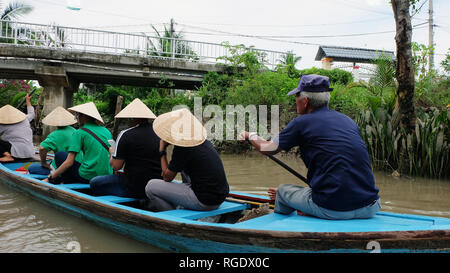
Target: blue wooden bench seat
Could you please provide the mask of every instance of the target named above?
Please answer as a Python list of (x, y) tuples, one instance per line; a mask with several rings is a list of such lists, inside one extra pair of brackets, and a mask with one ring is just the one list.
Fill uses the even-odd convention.
[(224, 201), (219, 208), (209, 211), (198, 211), (185, 209), (181, 209), (158, 212), (158, 214), (168, 215), (188, 219), (195, 220), (201, 218), (223, 214), (236, 211), (243, 210), (247, 208), (246, 204), (236, 203), (234, 202)]
[(59, 184), (55, 186), (59, 187), (66, 188), (74, 190), (87, 189), (88, 189), (90, 188), (90, 184), (84, 183), (73, 183), (71, 184)]
[[(99, 199), (103, 201), (107, 201), (115, 203), (123, 203), (135, 201), (139, 200), (134, 198), (128, 197), (122, 197), (111, 195), (107, 195), (105, 196), (96, 196), (93, 198)], [(90, 185), (89, 184), (79, 183), (74, 183), (70, 184), (62, 184), (56, 185), (57, 187), (66, 188), (74, 190), (89, 189)]]
[(35, 178), (36, 179), (37, 179), (41, 180), (46, 178), (49, 176), (47, 175), (35, 174), (31, 174), (29, 173), (25, 175), (28, 176)]
[(110, 195), (105, 195), (107, 196), (96, 196), (95, 199), (100, 199), (103, 201), (108, 201), (114, 203), (123, 203), (136, 201), (139, 199), (128, 197), (122, 197)]

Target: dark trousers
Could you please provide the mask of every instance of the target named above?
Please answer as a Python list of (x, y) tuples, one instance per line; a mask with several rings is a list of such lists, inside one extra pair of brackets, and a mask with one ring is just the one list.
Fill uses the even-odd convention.
[[(94, 178), (90, 180), (90, 187), (92, 191), (95, 195), (112, 195), (124, 197), (133, 197), (127, 188), (124, 183), (121, 182), (121, 176), (124, 176), (124, 174), (114, 174), (112, 175), (107, 175), (94, 177)], [(122, 177), (123, 180), (127, 178)]]
[(11, 144), (8, 142), (0, 139), (0, 157), (2, 157), (5, 152), (11, 153)]
[[(74, 161), (73, 165), (69, 168), (60, 176), (61, 178), (62, 183), (66, 184), (77, 183), (84, 183), (88, 184), (89, 180), (82, 178), (79, 174), (79, 168), (81, 165), (78, 161)], [(63, 162), (67, 159), (68, 155), (68, 153), (63, 151), (55, 153), (55, 158), (54, 160), (57, 167), (61, 166)]]

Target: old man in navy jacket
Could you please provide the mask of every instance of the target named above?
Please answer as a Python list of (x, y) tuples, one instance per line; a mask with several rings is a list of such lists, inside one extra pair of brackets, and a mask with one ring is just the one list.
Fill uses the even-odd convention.
[(288, 95), (295, 95), (298, 117), (294, 118), (272, 141), (267, 141), (259, 137), (254, 133), (245, 132), (241, 134), (242, 139), (248, 140), (256, 149), (264, 154), (274, 155), (282, 150), (288, 151), (295, 146), (299, 146), (301, 157), (308, 169), (307, 180), (308, 188), (295, 184), (283, 184), (276, 188), (269, 189), (269, 196), (275, 200), (275, 213), (290, 214), (296, 210), (314, 216), (327, 219), (371, 218), (380, 210), (380, 203), (377, 189), (371, 169), (369, 156), (366, 146), (361, 137), (359, 128), (352, 119), (341, 113), (329, 110), (328, 105), (330, 97), (329, 77), (317, 75), (303, 75), (297, 88), (289, 92)]

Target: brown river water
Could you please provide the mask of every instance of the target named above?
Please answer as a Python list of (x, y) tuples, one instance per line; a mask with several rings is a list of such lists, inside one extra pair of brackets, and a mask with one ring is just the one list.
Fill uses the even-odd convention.
[[(98, 226), (86, 220), (80, 219), (40, 202), (25, 194), (0, 183), (0, 253), (71, 252), (102, 252), (125, 253), (148, 252), (166, 252), (159, 249)], [(396, 212), (445, 217), (450, 217), (450, 181), (416, 178), (394, 178), (389, 174), (381, 172), (375, 172), (376, 185), (380, 190), (380, 195), (382, 203), (382, 210)], [(298, 183), (302, 185), (307, 185), (268, 158), (259, 154), (247, 154), (245, 155), (221, 155), (227, 175), (231, 190), (259, 194), (266, 194), (269, 187), (276, 187), (280, 184), (289, 183)], [(301, 160), (291, 156), (276, 156), (306, 177), (306, 169)]]

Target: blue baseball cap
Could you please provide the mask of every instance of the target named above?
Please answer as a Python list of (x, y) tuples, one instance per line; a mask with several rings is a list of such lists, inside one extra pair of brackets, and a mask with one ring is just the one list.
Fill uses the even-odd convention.
[(329, 78), (326, 76), (311, 74), (309, 75), (305, 75), (301, 76), (298, 86), (298, 87), (289, 92), (288, 95), (293, 95), (297, 93), (299, 93), (303, 91), (310, 92), (329, 92), (333, 90), (334, 89), (329, 87)]

